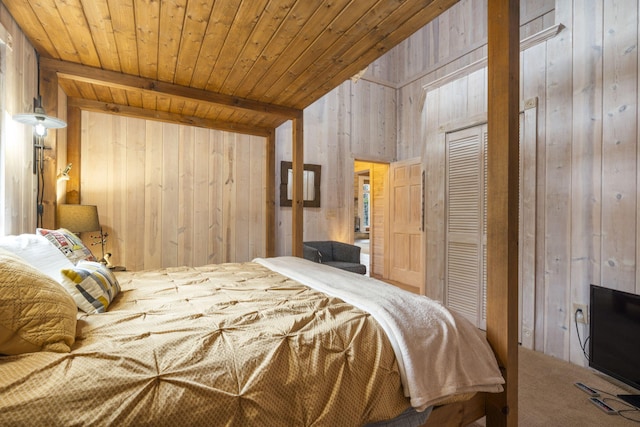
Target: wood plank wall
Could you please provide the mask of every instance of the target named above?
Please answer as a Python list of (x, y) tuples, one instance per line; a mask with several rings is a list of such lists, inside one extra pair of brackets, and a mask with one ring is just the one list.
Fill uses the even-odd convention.
[[(304, 110), (305, 129), (304, 134), (304, 162), (322, 166), (321, 190), (321, 207), (304, 209), (304, 240), (335, 240), (352, 243), (354, 238), (353, 221), (354, 216), (353, 197), (353, 186), (354, 160), (389, 162), (395, 160), (396, 110), (395, 89), (366, 80), (360, 80), (355, 83), (349, 80)], [(276, 207), (277, 236), (276, 253), (280, 255), (291, 255), (291, 208)], [(291, 124), (287, 123), (277, 129), (276, 157), (277, 161), (276, 184), (279, 189), (280, 160), (291, 161)], [(379, 69), (387, 67), (382, 64)]]
[(486, 122), (486, 102), (470, 102), (474, 99), (486, 100), (486, 67), (471, 74), (427, 93), (425, 99), (424, 112), (425, 138), (426, 144), (422, 144), (424, 151), (422, 156), (426, 175), (425, 211), (426, 249), (425, 257), (426, 267), (425, 291), (427, 295), (438, 300), (444, 300), (445, 256), (445, 207), (443, 202), (445, 198), (445, 133)]
[[(535, 173), (535, 287), (526, 304), (534, 309), (532, 346), (537, 350), (582, 365), (587, 364), (579, 345), (573, 318), (573, 302), (588, 304), (590, 282), (640, 294), (640, 231), (639, 227), (640, 155), (638, 148), (638, 47), (640, 38), (638, 2), (598, 0), (578, 8), (569, 0), (547, 1), (523, 1), (523, 15), (539, 14), (538, 18), (524, 18), (521, 34), (524, 39), (556, 23), (565, 27), (554, 37), (529, 47), (521, 55), (521, 100), (537, 99), (537, 138)], [(440, 295), (444, 258), (436, 252), (441, 246), (443, 219), (437, 206), (442, 199), (442, 130), (467, 126), (480, 120), (486, 100), (483, 93), (481, 71), (469, 66), (486, 55), (485, 46), (471, 42), (454, 49), (456, 32), (451, 30), (449, 42), (439, 38), (439, 45), (426, 48), (424, 42), (437, 28), (465, 28), (460, 32), (483, 34), (476, 26), (486, 21), (463, 19), (469, 12), (457, 8), (474, 9), (480, 2), (462, 1), (401, 45), (391, 54), (400, 59), (398, 101), (398, 159), (423, 155), (427, 172), (427, 284), (435, 296)], [(470, 70), (449, 81), (444, 77), (467, 66)], [(421, 48), (428, 58), (416, 66)], [(583, 339), (588, 333), (587, 327), (579, 326)], [(441, 59), (433, 59), (432, 50), (437, 48)], [(430, 89), (425, 93), (420, 90), (425, 86)]]
[(4, 5), (0, 4), (0, 41), (2, 72), (5, 86), (0, 91), (0, 112), (0, 127), (2, 134), (0, 162), (3, 161), (4, 180), (0, 180), (3, 186), (0, 192), (4, 198), (0, 216), (0, 235), (8, 234), (34, 233), (36, 225), (36, 178), (32, 171), (33, 167), (32, 128), (12, 120), (11, 115), (33, 111), (33, 99), (37, 91), (37, 61), (34, 49), (6, 9)]
[[(132, 270), (185, 265), (195, 266), (211, 263), (247, 261), (266, 254), (265, 230), (266, 222), (266, 139), (262, 138), (192, 127), (90, 112), (82, 112), (82, 151), (81, 204), (97, 204), (101, 224), (109, 235), (106, 250), (113, 253), (113, 262)], [(98, 245), (91, 248), (97, 256), (101, 251)], [(91, 242), (90, 236), (83, 233), (83, 240)]]

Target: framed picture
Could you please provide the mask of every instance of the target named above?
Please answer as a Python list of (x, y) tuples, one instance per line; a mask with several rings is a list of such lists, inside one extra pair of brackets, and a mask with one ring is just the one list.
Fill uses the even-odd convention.
[[(303, 207), (320, 207), (320, 189), (321, 169), (321, 165), (304, 164), (303, 177)], [(280, 196), (280, 206), (288, 207), (292, 207), (292, 183), (293, 179), (292, 162), (285, 161), (281, 161), (281, 173)]]

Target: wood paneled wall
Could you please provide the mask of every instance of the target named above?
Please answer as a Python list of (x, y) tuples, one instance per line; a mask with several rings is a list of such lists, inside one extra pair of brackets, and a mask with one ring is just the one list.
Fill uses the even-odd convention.
[[(383, 85), (364, 80), (354, 83), (349, 80), (304, 110), (304, 162), (322, 165), (321, 208), (304, 208), (304, 240), (335, 240), (352, 243), (354, 236), (353, 227), (354, 210), (353, 205), (353, 187), (354, 159), (383, 162), (394, 161), (396, 154), (395, 146), (396, 120), (395, 90)], [(291, 255), (291, 209), (279, 206), (276, 210), (277, 237), (276, 254), (281, 255)], [(279, 189), (280, 170), (280, 160), (291, 160), (291, 124), (287, 123), (277, 129), (276, 157), (277, 161), (276, 184)]]
[(426, 177), (425, 202), (425, 227), (426, 237), (425, 266), (426, 274), (425, 289), (427, 295), (440, 301), (444, 300), (445, 281), (445, 204), (445, 137), (447, 133), (486, 122), (486, 81), (486, 69), (484, 68), (463, 78), (428, 92), (425, 99), (424, 112), (425, 143), (421, 144), (424, 151), (422, 156)]
[[(573, 321), (573, 302), (589, 304), (589, 283), (640, 293), (640, 217), (639, 211), (640, 171), (638, 92), (638, 47), (640, 38), (638, 3), (633, 1), (594, 1), (576, 8), (570, 0), (558, 0), (551, 11), (543, 1), (523, 1), (527, 11), (540, 16), (522, 24), (524, 38), (553, 24), (562, 24), (563, 28), (556, 36), (524, 50), (521, 55), (521, 100), (537, 99), (536, 165), (526, 165), (535, 172), (535, 250), (531, 257), (535, 262), (535, 287), (525, 303), (534, 310), (532, 346), (537, 350), (579, 364), (585, 364)], [(423, 61), (423, 72), (400, 61), (399, 82), (417, 74), (419, 78), (401, 86), (398, 93), (398, 158), (423, 155), (427, 174), (427, 285), (437, 297), (441, 291), (443, 259), (438, 253), (444, 224), (438, 206), (442, 201), (442, 140), (438, 136), (448, 129), (467, 126), (481, 120), (487, 102), (482, 71), (472, 69), (450, 81), (444, 77), (486, 56), (484, 46), (471, 43), (457, 50), (465, 55), (431, 65)], [(465, 13), (454, 8), (476, 7), (464, 0), (430, 25), (474, 30)], [(419, 44), (410, 39), (398, 46), (396, 56), (408, 58), (416, 57)], [(579, 326), (583, 341), (588, 332), (587, 327)]]
[(396, 90), (387, 86), (374, 83), (364, 80), (359, 80), (358, 82), (349, 84), (350, 89), (351, 125), (350, 146), (351, 154), (358, 159), (367, 160), (394, 160), (396, 156), (396, 147), (395, 143), (397, 130), (396, 113)]
[(33, 99), (37, 93), (37, 61), (34, 49), (8, 12), (4, 5), (0, 4), (0, 62), (2, 66), (1, 72), (4, 83), (0, 91), (0, 126), (2, 138), (0, 142), (0, 159), (4, 173), (3, 177), (0, 181), (3, 200), (0, 228), (0, 235), (7, 234), (34, 233), (36, 226), (36, 178), (33, 172), (33, 151), (32, 128), (14, 121), (10, 118), (15, 114), (33, 111)]
[[(425, 129), (423, 115), (425, 96), (424, 86), (445, 78), (449, 75), (474, 64), (487, 57), (486, 0), (478, 1), (462, 0), (429, 24), (389, 52), (398, 60), (397, 76), (398, 100), (398, 140), (397, 147), (398, 159), (405, 159), (424, 155)], [(529, 37), (555, 24), (555, 0), (521, 0), (521, 40)], [(387, 61), (386, 55), (380, 61)]]
[[(196, 266), (211, 263), (248, 261), (258, 256), (265, 256), (266, 186), (266, 143), (265, 138), (90, 112), (82, 112), (82, 149), (81, 204), (97, 204), (102, 227), (109, 234), (106, 250), (113, 253), (113, 263), (134, 270), (185, 265)], [(100, 247), (93, 246), (93, 253), (100, 254)], [(91, 240), (83, 234), (84, 241)]]

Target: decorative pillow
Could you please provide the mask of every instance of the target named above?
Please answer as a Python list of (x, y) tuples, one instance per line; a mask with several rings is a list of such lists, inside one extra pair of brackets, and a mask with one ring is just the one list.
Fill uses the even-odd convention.
[(62, 269), (72, 267), (74, 264), (57, 249), (57, 247), (51, 244), (48, 239), (40, 235), (32, 234), (22, 234), (20, 235), (4, 236), (0, 237), (0, 248), (4, 249), (18, 256), (37, 270), (56, 280), (59, 284), (62, 280), (61, 273)]
[(75, 339), (77, 308), (75, 302), (63, 288), (51, 278), (35, 269), (19, 257), (0, 248), (0, 354), (11, 355), (40, 351), (69, 352)]
[(80, 238), (68, 230), (63, 228), (56, 230), (49, 230), (40, 228), (36, 228), (36, 233), (45, 237), (55, 246), (74, 264), (81, 260), (92, 261), (97, 261), (97, 260), (90, 250), (85, 246)]
[(84, 261), (79, 261), (77, 265), (72, 268), (62, 270), (63, 279), (62, 284), (71, 295), (75, 301), (78, 308), (87, 313), (100, 313), (105, 312), (112, 301), (120, 290), (120, 287), (115, 277), (108, 267), (98, 262)]

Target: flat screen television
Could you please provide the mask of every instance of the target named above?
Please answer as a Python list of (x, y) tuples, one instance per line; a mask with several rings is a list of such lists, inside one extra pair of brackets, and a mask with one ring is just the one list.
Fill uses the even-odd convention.
[[(640, 390), (640, 295), (633, 294), (600, 286), (590, 285), (590, 319), (589, 366), (601, 372), (627, 384), (635, 389)], [(632, 400), (640, 399), (640, 394), (628, 396)]]

